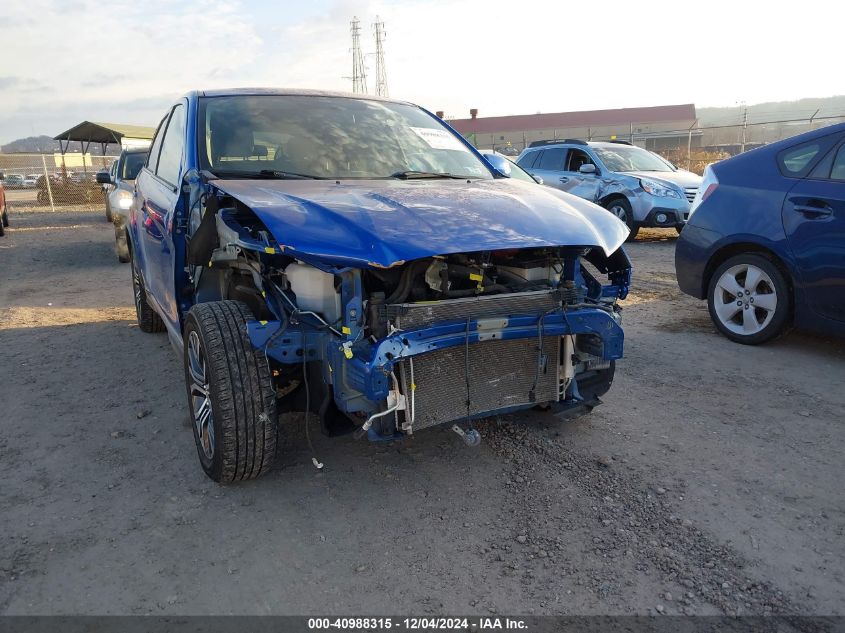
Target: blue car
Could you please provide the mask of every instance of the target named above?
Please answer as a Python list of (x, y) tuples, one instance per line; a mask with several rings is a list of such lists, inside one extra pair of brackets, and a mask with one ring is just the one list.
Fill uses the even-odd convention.
[(690, 219), (676, 244), (676, 275), (682, 291), (699, 299), (707, 299), (711, 317), (718, 330), (731, 340), (749, 345), (766, 342), (796, 326), (836, 335), (845, 335), (845, 124), (837, 124), (790, 138), (709, 166), (692, 207)]
[(187, 396), (200, 463), (208, 476), (220, 483), (257, 477), (270, 467), (281, 441), (279, 413), (304, 412), (306, 433), (314, 411), (324, 434), (351, 433), (377, 441), (401, 438), (445, 422), (469, 445), (479, 442), (472, 419), (539, 406), (564, 414), (592, 409), (610, 386), (624, 345), (617, 300), (626, 297), (631, 265), (621, 246), (629, 232), (623, 223), (596, 205), (534, 183), (508, 178), (498, 157), (483, 158), (472, 146), (434, 115), (413, 104), (367, 96), (305, 91), (243, 90), (192, 92), (172, 105), (159, 125), (145, 165), (136, 178), (128, 232), (137, 320), (143, 332), (166, 332), (183, 356)]

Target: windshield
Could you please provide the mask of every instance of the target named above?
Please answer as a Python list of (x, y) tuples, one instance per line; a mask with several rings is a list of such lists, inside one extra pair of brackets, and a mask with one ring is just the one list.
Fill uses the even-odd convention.
[(610, 171), (617, 172), (648, 171), (663, 172), (672, 172), (672, 168), (660, 157), (646, 150), (637, 147), (620, 145), (619, 147), (609, 148), (594, 148), (596, 153), (604, 164)]
[(205, 97), (200, 103), (200, 154), (203, 167), (218, 175), (233, 177), (243, 176), (331, 178), (382, 178), (434, 174), (490, 179), (492, 173), (458, 138), (437, 120), (418, 107), (403, 104), (352, 98), (291, 95)]
[(134, 180), (145, 163), (148, 154), (146, 153), (126, 153), (122, 167), (121, 179), (126, 180)]

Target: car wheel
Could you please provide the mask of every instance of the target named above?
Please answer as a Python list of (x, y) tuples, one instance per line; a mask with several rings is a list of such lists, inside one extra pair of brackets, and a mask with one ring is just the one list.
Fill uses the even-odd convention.
[(107, 221), (111, 223), (112, 221), (113, 223), (113, 217), (112, 212), (108, 203), (108, 201), (106, 201), (105, 208), (105, 216)]
[(116, 252), (119, 262), (126, 263), (130, 261), (130, 256), (125, 231), (122, 230), (115, 227), (115, 246)]
[(605, 208), (625, 223), (628, 227), (630, 232), (625, 241), (632, 241), (636, 238), (639, 228), (634, 224), (632, 211), (630, 203), (624, 198), (612, 198), (605, 204)]
[(791, 311), (791, 293), (784, 275), (774, 263), (762, 255), (751, 253), (746, 253), (732, 257), (720, 265), (711, 277), (708, 292), (708, 306), (711, 318), (719, 331), (733, 341), (744, 344), (759, 344), (772, 339), (786, 331)]
[(2, 226), (4, 227), (8, 227), (9, 225), (8, 210), (8, 206), (6, 205), (5, 204), (4, 209), (2, 216)]
[(684, 228), (685, 224), (677, 224), (679, 225), (675, 225), (675, 229), (679, 236), (681, 234)]
[(199, 458), (204, 471), (215, 482), (230, 482), (256, 478), (270, 469), (276, 452), (277, 436), (277, 417), (271, 373), (266, 357), (252, 346), (247, 333), (247, 322), (254, 319), (246, 305), (232, 301), (200, 303), (192, 307), (187, 316), (184, 334), (184, 352), (185, 376), (191, 421)]
[(132, 272), (133, 294), (136, 311), (137, 322), (141, 331), (148, 333), (159, 333), (165, 331), (164, 323), (161, 317), (152, 307), (148, 301), (142, 275), (138, 271), (136, 263), (130, 252), (130, 256)]

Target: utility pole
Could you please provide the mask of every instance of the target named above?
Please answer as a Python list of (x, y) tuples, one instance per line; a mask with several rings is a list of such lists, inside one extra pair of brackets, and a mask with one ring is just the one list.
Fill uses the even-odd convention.
[(691, 172), (691, 144), (692, 132), (693, 128), (697, 125), (699, 119), (696, 119), (689, 128), (688, 131), (687, 157), (687, 170)]
[(745, 101), (741, 102), (743, 110), (742, 136), (740, 153), (744, 153), (746, 144), (746, 137), (748, 117), (748, 109)]
[(385, 97), (389, 97), (386, 75), (383, 43), (386, 38), (386, 34), (384, 26), (384, 22), (380, 22), (377, 15), (376, 21), (373, 25), (375, 39), (376, 53), (376, 95)]
[(359, 93), (363, 94), (367, 93), (366, 78), (366, 70), (364, 64), (364, 59), (360, 45), (360, 24), (357, 17), (353, 17), (351, 22), (352, 48), (352, 56), (353, 72), (352, 77), (353, 93)]

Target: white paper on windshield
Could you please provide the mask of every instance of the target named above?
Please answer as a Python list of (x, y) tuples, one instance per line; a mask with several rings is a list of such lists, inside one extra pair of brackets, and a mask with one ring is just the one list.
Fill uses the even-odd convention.
[(411, 129), (433, 149), (442, 149), (449, 150), (468, 151), (466, 147), (452, 134), (445, 130), (428, 128), (411, 127)]

